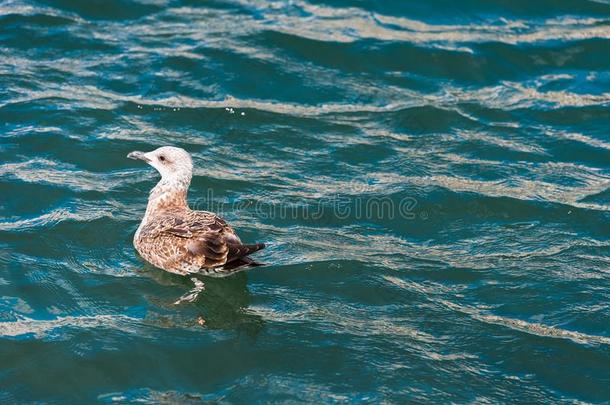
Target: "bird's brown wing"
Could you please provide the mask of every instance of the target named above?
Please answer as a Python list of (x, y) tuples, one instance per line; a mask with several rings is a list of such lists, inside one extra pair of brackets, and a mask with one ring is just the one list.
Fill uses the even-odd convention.
[(181, 274), (197, 272), (201, 269), (217, 268), (263, 248), (264, 244), (243, 245), (231, 227), (227, 225), (225, 221), (214, 214), (203, 211), (190, 211), (175, 214), (156, 217), (141, 230), (140, 236), (141, 254), (149, 261), (157, 266), (169, 271)]

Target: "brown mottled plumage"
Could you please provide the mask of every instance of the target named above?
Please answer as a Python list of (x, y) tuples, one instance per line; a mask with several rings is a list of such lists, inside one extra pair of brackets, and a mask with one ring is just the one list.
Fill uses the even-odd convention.
[(259, 264), (246, 256), (265, 247), (264, 244), (243, 245), (231, 227), (221, 218), (211, 212), (191, 210), (188, 206), (186, 197), (192, 174), (192, 162), (188, 153), (180, 148), (166, 146), (151, 152), (131, 152), (127, 157), (143, 160), (158, 170), (162, 178), (151, 191), (145, 215), (134, 237), (134, 246), (143, 258), (155, 266), (170, 272), (183, 275), (197, 273), (213, 276), (224, 276), (234, 272), (240, 267)]

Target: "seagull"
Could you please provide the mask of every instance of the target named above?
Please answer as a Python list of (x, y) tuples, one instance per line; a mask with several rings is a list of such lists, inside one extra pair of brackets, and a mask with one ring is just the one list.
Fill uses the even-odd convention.
[(126, 157), (144, 161), (156, 169), (162, 178), (150, 192), (146, 211), (133, 239), (134, 246), (141, 257), (154, 266), (175, 274), (184, 275), (198, 274), (216, 277), (227, 276), (247, 267), (261, 265), (247, 256), (266, 247), (263, 243), (243, 244), (233, 229), (221, 218), (212, 212), (191, 210), (187, 202), (187, 193), (192, 178), (193, 164), (190, 155), (183, 149), (171, 146), (164, 146), (150, 152), (133, 151)]

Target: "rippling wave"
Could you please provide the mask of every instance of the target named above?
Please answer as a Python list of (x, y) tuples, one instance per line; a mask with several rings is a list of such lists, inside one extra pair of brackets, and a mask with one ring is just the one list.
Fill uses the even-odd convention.
[[(605, 402), (610, 396), (610, 312), (608, 306), (610, 251), (610, 90), (610, 4), (604, 1), (372, 2), (338, 1), (122, 1), (91, 2), (0, 1), (0, 190), (0, 359), (0, 402), (100, 403), (265, 402)], [(246, 240), (267, 241), (268, 247), (259, 257), (267, 266), (223, 280), (203, 280), (203, 286), (143, 264), (130, 244), (157, 174), (124, 158), (128, 152), (167, 144), (180, 145), (192, 153), (196, 167), (190, 198), (193, 207), (221, 212)]]

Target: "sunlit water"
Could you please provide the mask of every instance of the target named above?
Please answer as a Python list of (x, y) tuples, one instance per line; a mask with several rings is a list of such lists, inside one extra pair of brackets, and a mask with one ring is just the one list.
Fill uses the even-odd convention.
[[(602, 1), (436, 1), (432, 2), (290, 1), (194, 1), (0, 1), (0, 402), (254, 402), (494, 402), (500, 401), (603, 402), (610, 400), (610, 4)], [(191, 151), (197, 169), (189, 197), (194, 208), (219, 210), (247, 242), (267, 242), (269, 247), (256, 257), (268, 265), (227, 279), (203, 280), (206, 289), (199, 292), (188, 278), (170, 275), (145, 264), (135, 254), (131, 241), (157, 174), (124, 156), (132, 150), (149, 150), (168, 143)], [(174, 303), (191, 292), (196, 300)]]

